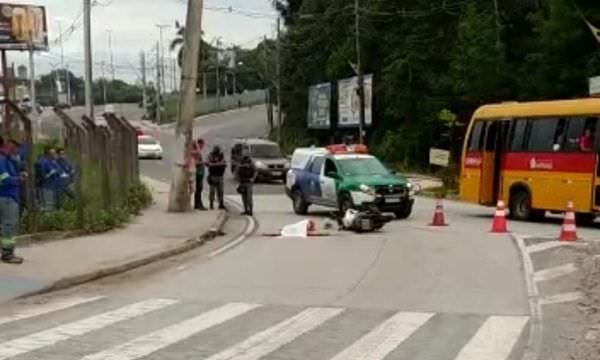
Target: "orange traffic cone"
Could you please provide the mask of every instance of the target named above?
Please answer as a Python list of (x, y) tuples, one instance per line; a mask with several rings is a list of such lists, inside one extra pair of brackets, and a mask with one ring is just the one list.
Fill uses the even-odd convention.
[(437, 198), (436, 202), (436, 206), (432, 222), (428, 225), (436, 227), (442, 226), (446, 226), (448, 225), (445, 221), (445, 219), (442, 200)]
[(508, 233), (507, 226), (505, 206), (504, 201), (499, 200), (497, 204), (497, 208), (493, 219), (491, 233)]
[(567, 204), (567, 209), (565, 213), (564, 220), (559, 238), (560, 241), (566, 241), (570, 242), (577, 241), (578, 237), (576, 232), (575, 213), (573, 202), (569, 201)]

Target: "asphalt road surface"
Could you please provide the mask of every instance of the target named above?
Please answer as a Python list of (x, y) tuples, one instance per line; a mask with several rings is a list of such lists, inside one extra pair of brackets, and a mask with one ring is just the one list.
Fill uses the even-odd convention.
[[(456, 360), (520, 360), (526, 343), (530, 321), (527, 294), (518, 251), (509, 237), (489, 235), (490, 209), (458, 203), (448, 203), (445, 210), (451, 226), (434, 230), (426, 225), (431, 219), (434, 201), (418, 197), (413, 216), (407, 220), (390, 222), (380, 233), (362, 234), (332, 232), (328, 237), (284, 239), (265, 235), (302, 218), (292, 213), (290, 201), (282, 194), (281, 185), (261, 185), (255, 201), (258, 228), (255, 233), (237, 246), (221, 254), (200, 249), (177, 260), (167, 261), (117, 277), (17, 304), (11, 317), (0, 318), (0, 360), (69, 359), (218, 359), (353, 360), (357, 359)], [(256, 136), (265, 133), (265, 119), (262, 108), (206, 117), (198, 121), (198, 128), (209, 143), (228, 144), (234, 136)], [(143, 172), (162, 181), (169, 177), (170, 167), (168, 154), (163, 161), (144, 161)], [(226, 231), (233, 241), (244, 227), (245, 219), (234, 215)], [(310, 215), (320, 224), (328, 220), (326, 209), (313, 208)], [(167, 148), (170, 140), (167, 130), (158, 134)]]

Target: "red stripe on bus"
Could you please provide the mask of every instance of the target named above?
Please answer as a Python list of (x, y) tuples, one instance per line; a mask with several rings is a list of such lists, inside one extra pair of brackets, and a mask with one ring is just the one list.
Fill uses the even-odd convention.
[(483, 160), (483, 156), (481, 152), (474, 152), (470, 151), (472, 152), (467, 152), (464, 161), (464, 167), (467, 168), (473, 168), (480, 169)]
[(521, 152), (517, 153), (505, 153), (502, 160), (502, 170), (542, 171), (570, 172), (579, 173), (592, 173), (595, 171), (596, 155), (593, 153), (542, 153)]

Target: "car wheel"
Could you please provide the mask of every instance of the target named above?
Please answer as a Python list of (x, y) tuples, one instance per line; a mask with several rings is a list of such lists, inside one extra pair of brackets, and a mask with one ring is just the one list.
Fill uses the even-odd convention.
[(355, 206), (349, 194), (343, 194), (340, 199), (339, 204), (339, 209), (341, 213), (343, 217), (349, 209), (353, 209), (356, 207)]
[(293, 191), (293, 204), (294, 212), (299, 215), (305, 215), (307, 214), (309, 205), (304, 198), (303, 194), (298, 190)]
[(394, 210), (394, 215), (395, 215), (397, 219), (406, 219), (411, 216), (412, 210), (412, 205), (408, 205), (403, 208), (399, 210), (395, 211)]
[(528, 192), (524, 191), (519, 191), (511, 195), (509, 206), (510, 210), (510, 217), (516, 220), (520, 220), (524, 221), (531, 218), (534, 212), (531, 207), (531, 198)]

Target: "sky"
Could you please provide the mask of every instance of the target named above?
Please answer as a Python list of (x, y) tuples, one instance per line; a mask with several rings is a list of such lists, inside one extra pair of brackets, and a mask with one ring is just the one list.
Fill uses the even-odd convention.
[[(101, 76), (103, 71), (107, 77), (111, 72), (110, 63), (109, 36), (112, 41), (112, 48), (115, 77), (132, 83), (140, 81), (141, 75), (140, 53), (144, 51), (147, 56), (148, 77), (151, 81), (155, 77), (156, 45), (159, 40), (159, 29), (156, 25), (167, 25), (163, 31), (164, 58), (175, 59), (176, 52), (169, 52), (168, 44), (175, 35), (175, 23), (185, 24), (187, 0), (92, 0), (95, 5), (92, 9), (92, 44), (94, 63), (94, 78)], [(205, 0), (204, 4), (203, 29), (206, 40), (211, 41), (220, 36), (223, 48), (234, 44), (247, 48), (255, 46), (264, 36), (273, 37), (275, 30), (276, 13), (271, 5), (271, 0)], [(36, 74), (43, 74), (60, 65), (61, 59), (61, 48), (59, 44), (59, 28), (62, 28), (65, 65), (72, 71), (79, 75), (83, 74), (83, 41), (82, 0), (8, 0), (7, 3), (40, 5), (46, 7), (50, 47), (49, 52), (36, 52)], [(16, 51), (8, 52), (8, 62), (28, 65), (27, 54)], [(174, 62), (166, 60), (170, 65)]]

